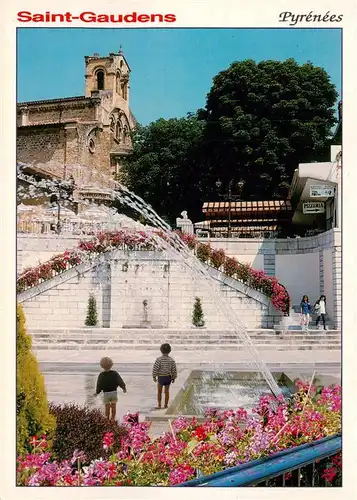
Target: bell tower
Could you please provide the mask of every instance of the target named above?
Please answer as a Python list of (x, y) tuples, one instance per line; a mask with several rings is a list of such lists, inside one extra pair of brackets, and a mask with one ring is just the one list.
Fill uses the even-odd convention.
[(130, 69), (123, 53), (122, 46), (117, 53), (111, 53), (107, 56), (101, 57), (98, 53), (94, 53), (93, 56), (85, 56), (85, 96), (90, 98), (93, 94), (97, 95), (102, 92), (113, 95), (113, 103), (126, 103), (126, 106), (129, 107), (129, 85)]

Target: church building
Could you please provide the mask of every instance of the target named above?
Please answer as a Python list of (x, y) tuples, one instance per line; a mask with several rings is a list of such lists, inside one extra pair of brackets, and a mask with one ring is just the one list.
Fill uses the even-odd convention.
[(75, 194), (78, 199), (103, 200), (108, 196), (105, 188), (115, 187), (114, 179), (124, 158), (131, 150), (130, 132), (135, 125), (135, 119), (130, 109), (130, 68), (121, 48), (118, 53), (112, 53), (103, 57), (96, 53), (92, 56), (85, 56), (85, 95), (38, 101), (25, 102), (17, 104), (17, 161), (20, 168), (19, 182), (26, 182), (27, 176), (32, 176), (38, 179), (74, 180)]

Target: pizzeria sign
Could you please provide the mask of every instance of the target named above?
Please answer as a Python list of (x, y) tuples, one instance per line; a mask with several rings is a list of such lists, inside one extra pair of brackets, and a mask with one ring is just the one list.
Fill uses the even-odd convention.
[(303, 213), (306, 214), (311, 214), (324, 213), (325, 211), (325, 204), (322, 202), (305, 202), (307, 203), (303, 203)]

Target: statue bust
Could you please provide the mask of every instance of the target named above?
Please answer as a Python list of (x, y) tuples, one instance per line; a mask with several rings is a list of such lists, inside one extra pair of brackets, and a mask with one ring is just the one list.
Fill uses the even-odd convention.
[(181, 215), (184, 220), (188, 220), (188, 216), (187, 211), (182, 211), (180, 215)]

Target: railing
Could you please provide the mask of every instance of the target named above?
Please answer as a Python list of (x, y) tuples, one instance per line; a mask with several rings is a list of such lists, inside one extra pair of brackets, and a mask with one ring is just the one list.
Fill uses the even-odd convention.
[[(61, 221), (61, 235), (93, 235), (99, 232), (108, 231), (115, 231), (123, 228), (123, 224), (114, 222), (75, 222), (69, 221), (64, 217)], [(17, 233), (44, 234), (57, 234), (57, 220), (53, 220), (52, 222), (32, 219), (34, 220), (22, 220), (17, 223)]]
[(330, 459), (340, 453), (342, 448), (342, 436), (339, 434), (280, 452), (266, 458), (256, 460), (207, 476), (203, 476), (176, 486), (181, 487), (205, 486), (212, 487), (246, 487), (250, 486), (267, 487), (277, 486), (290, 487), (317, 487), (329, 485), (323, 474)]

